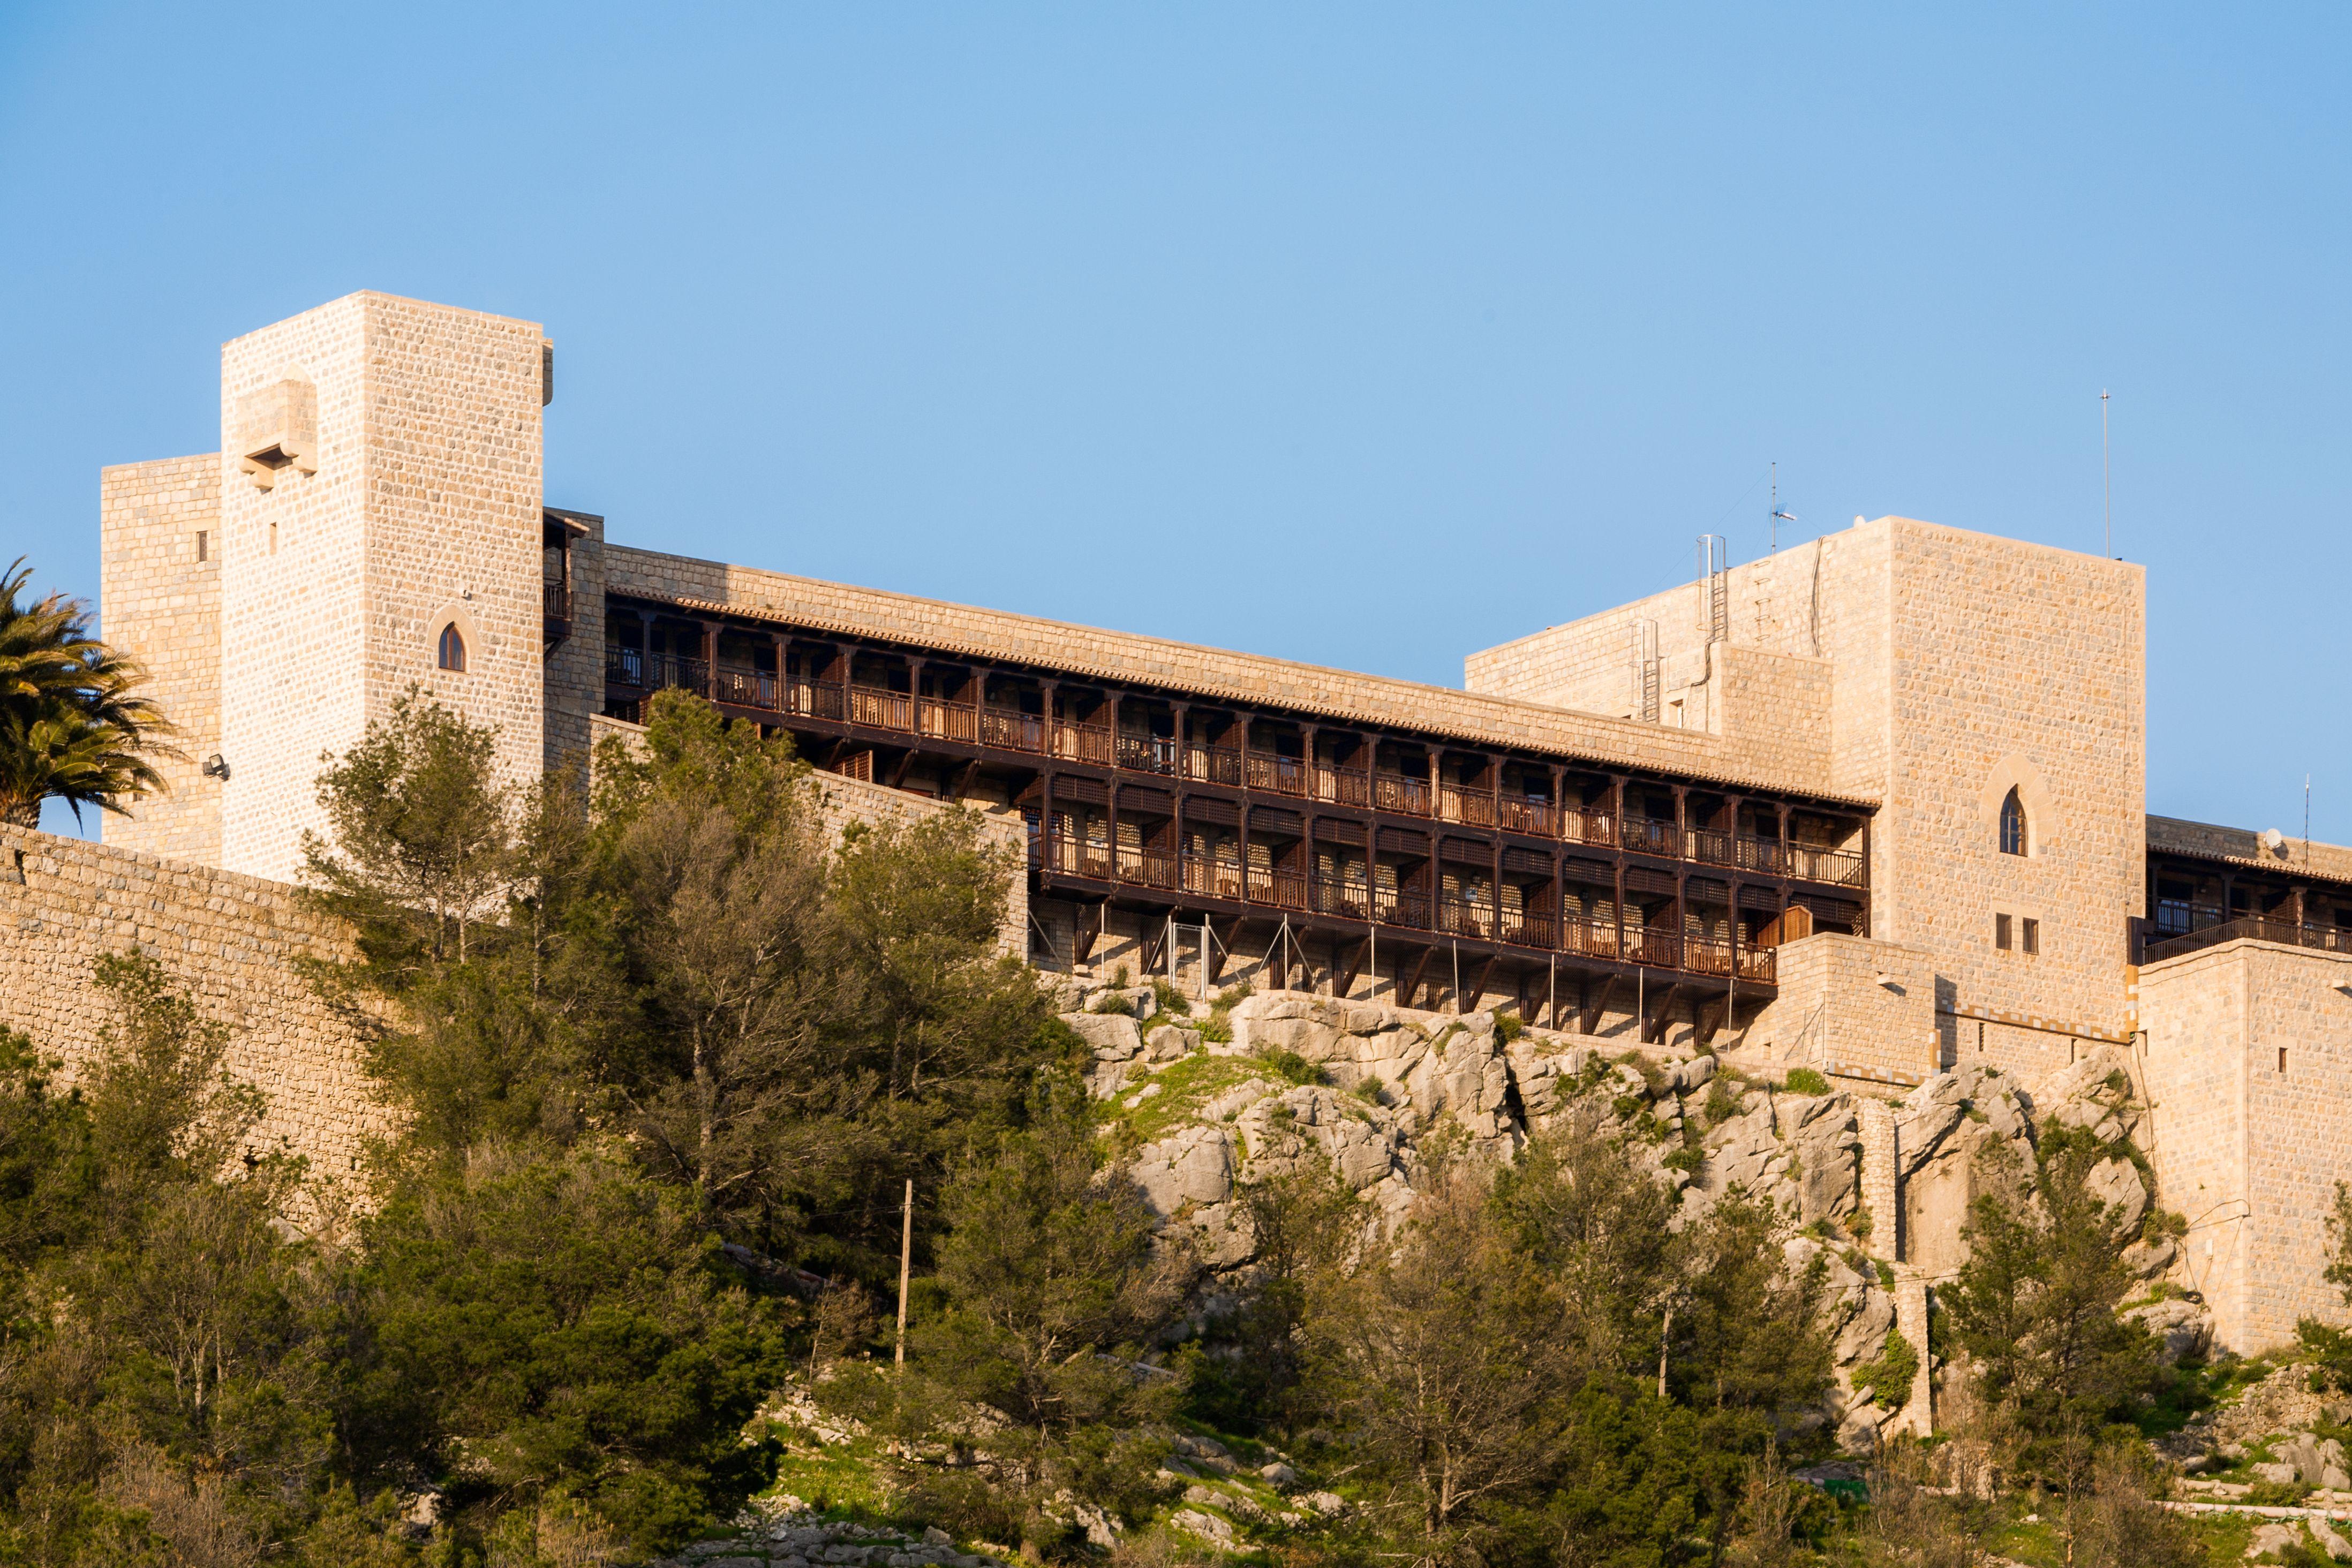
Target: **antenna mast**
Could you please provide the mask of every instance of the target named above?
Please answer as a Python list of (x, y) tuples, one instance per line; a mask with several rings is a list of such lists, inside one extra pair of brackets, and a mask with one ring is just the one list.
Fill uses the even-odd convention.
[(1777, 525), (1780, 521), (1787, 521), (1795, 523), (1799, 521), (1796, 516), (1780, 509), (1777, 500), (1777, 460), (1771, 463), (1771, 507), (1770, 519), (1772, 552), (1777, 552)]
[(2109, 440), (2109, 392), (2104, 388), (2101, 394), (2102, 412), (2103, 479), (2105, 497), (2105, 553), (2113, 560), (2112, 539), (2112, 481), (2111, 451)]

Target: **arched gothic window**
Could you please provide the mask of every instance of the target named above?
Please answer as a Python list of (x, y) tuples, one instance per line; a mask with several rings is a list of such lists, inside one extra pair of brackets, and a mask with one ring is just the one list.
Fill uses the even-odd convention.
[(2027, 855), (2027, 817), (2019, 792), (2014, 786), (2008, 794), (2002, 804), (2000, 816), (2000, 848), (2002, 853), (2020, 856)]
[(446, 626), (439, 637), (437, 666), (443, 670), (463, 673), (467, 668), (465, 642), (455, 622)]

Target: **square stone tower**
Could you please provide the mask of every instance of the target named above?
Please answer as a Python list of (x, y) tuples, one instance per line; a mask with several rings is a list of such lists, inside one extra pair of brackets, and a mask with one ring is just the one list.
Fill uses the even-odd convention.
[(499, 764), (517, 778), (537, 775), (542, 753), (542, 410), (547, 381), (545, 340), (538, 324), (372, 292), (358, 292), (228, 342), (222, 350), (222, 449), (218, 458), (218, 864), (230, 870), (289, 881), (299, 871), (302, 833), (321, 825), (314, 787), (323, 754), (344, 751), (412, 685), (499, 731)]
[[(1826, 792), (1878, 802), (1870, 830), (1870, 938), (1926, 954), (1931, 966), (1936, 1060), (1905, 1038), (1901, 1070), (1916, 1075), (1962, 1058), (2031, 1073), (2067, 1064), (2079, 1039), (2118, 1038), (2128, 1026), (2128, 921), (2143, 912), (2145, 878), (2145, 569), (2137, 565), (1900, 517), (1883, 517), (1642, 600), (1470, 656), (1465, 671), (1468, 689), (1720, 732), (1789, 723), (1786, 705), (1742, 706), (1738, 677), (1749, 648), (1828, 670)], [(1892, 973), (1904, 966), (1891, 952), (1875, 967)]]

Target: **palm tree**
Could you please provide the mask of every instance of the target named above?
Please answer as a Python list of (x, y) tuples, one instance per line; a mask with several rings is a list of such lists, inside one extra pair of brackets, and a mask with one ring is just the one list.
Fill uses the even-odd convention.
[(127, 801), (167, 787), (148, 757), (180, 755), (165, 740), (175, 731), (152, 701), (131, 694), (146, 678), (136, 663), (89, 635), (89, 605), (55, 592), (29, 605), (20, 603), (32, 574), (21, 556), (0, 578), (0, 825), (37, 827), (42, 801), (52, 796), (68, 801), (79, 818), (85, 805), (127, 816)]

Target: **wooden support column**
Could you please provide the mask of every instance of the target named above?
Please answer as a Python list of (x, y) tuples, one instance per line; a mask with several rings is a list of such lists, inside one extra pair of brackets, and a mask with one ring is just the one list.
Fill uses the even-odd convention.
[[(1400, 979), (1398, 1006), (1410, 1008), (1414, 1005), (1428, 961), (1437, 949), (1432, 945), (1422, 948), (1408, 978)], [(1400, 959), (1399, 973), (1402, 977), (1405, 973)]]

